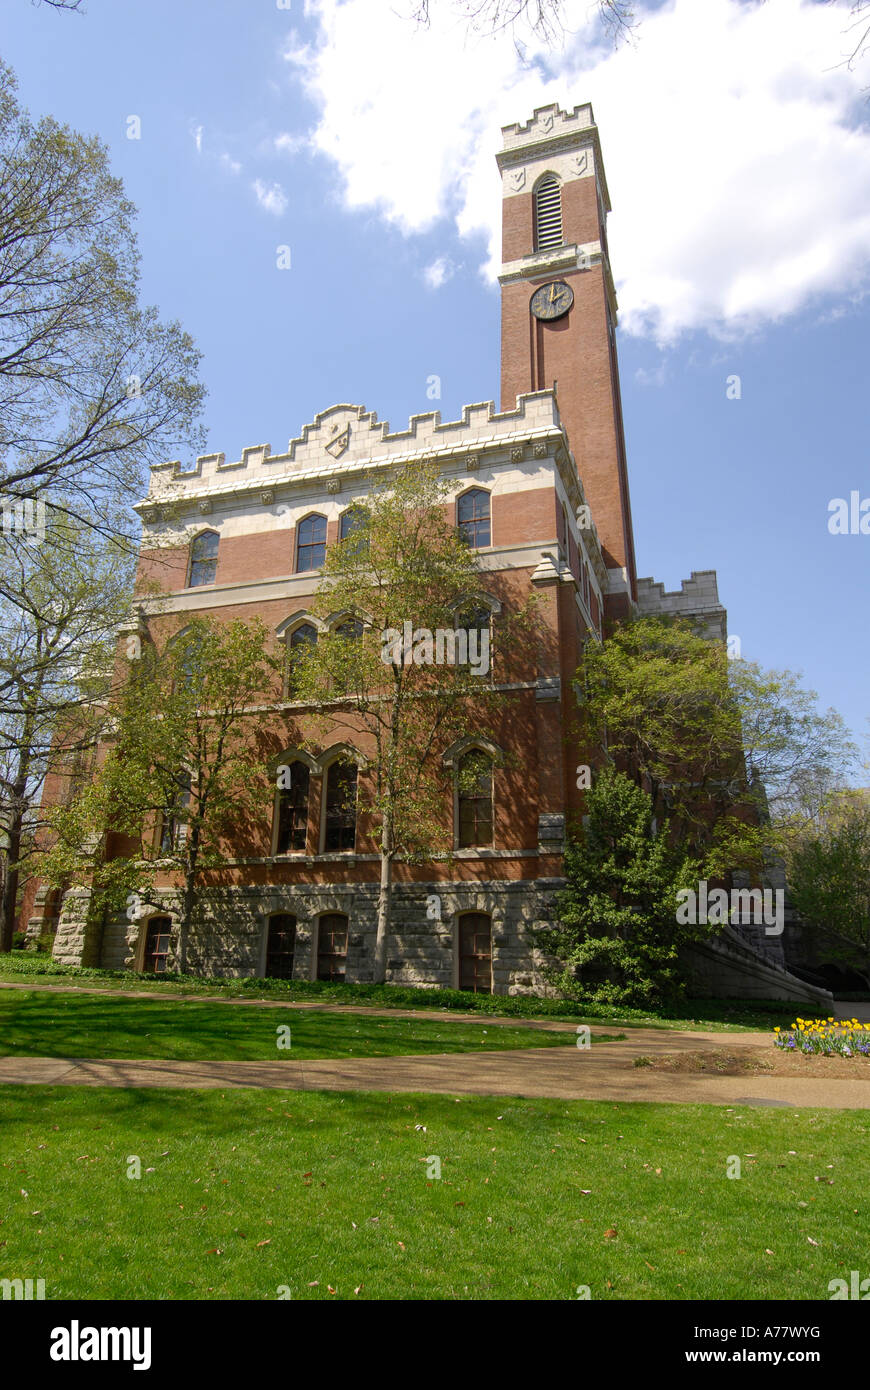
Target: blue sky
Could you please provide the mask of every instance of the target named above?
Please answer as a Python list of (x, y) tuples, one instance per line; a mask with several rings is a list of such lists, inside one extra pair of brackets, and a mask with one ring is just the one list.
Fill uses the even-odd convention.
[[(566, 0), (572, 28), (552, 50), (523, 33), (520, 43), (466, 36), (444, 0), (428, 33), (407, 21), (410, 0), (252, 0), (86, 0), (82, 16), (5, 0), (0, 55), (16, 70), (24, 103), (101, 137), (138, 210), (144, 298), (184, 324), (203, 349), (208, 447), (236, 459), (244, 446), (268, 441), (278, 451), (318, 412), (339, 401), (363, 403), (396, 428), (431, 407), (426, 382), (440, 376), (442, 418), (453, 419), (467, 402), (499, 398), (499, 299), (494, 279), (501, 189), (494, 160), (501, 124), (530, 117), (534, 105), (594, 103), (612, 201), (610, 246), (620, 302), (619, 346), (638, 568), (673, 589), (695, 569), (716, 568), (730, 626), (746, 657), (802, 671), (824, 706), (836, 706), (859, 737), (868, 732), (868, 584), (870, 535), (830, 535), (827, 525), (830, 499), (870, 493), (866, 419), (870, 248), (870, 72), (841, 67), (849, 7), (796, 0), (680, 0), (644, 7), (637, 41), (614, 53), (587, 24), (588, 0)], [(726, 380), (739, 374), (741, 399), (727, 399)], [(290, 269), (278, 270), (279, 247), (289, 247)], [(128, 139), (132, 116), (141, 121), (141, 139)]]

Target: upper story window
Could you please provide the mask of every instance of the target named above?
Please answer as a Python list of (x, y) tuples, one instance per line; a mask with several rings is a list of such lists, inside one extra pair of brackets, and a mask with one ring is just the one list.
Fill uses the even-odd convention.
[(360, 504), (355, 504), (341, 515), (339, 526), (339, 538), (343, 541), (355, 536), (354, 553), (358, 554), (367, 552), (368, 546), (368, 538), (366, 533), (369, 517), (367, 509)]
[(460, 848), (484, 847), (493, 845), (493, 760), (481, 749), (471, 749), (459, 763), (457, 773), (458, 844)]
[(289, 764), (289, 786), (280, 788), (277, 793), (275, 807), (275, 822), (273, 828), (275, 846), (274, 854), (281, 855), (296, 851), (304, 851), (306, 847), (308, 816), (310, 775), (307, 765), (297, 759)]
[(325, 778), (326, 783), (324, 803), (324, 852), (354, 850), (356, 839), (357, 786), (358, 770), (355, 764), (336, 760), (327, 767)]
[(457, 508), (457, 524), (461, 536), (471, 548), (479, 548), (491, 545), (490, 504), (490, 494), (483, 489), (473, 488), (458, 499)]
[(190, 558), (188, 587), (192, 587), (214, 583), (216, 574), (219, 540), (218, 532), (206, 531), (197, 535), (190, 546)]
[(535, 189), (534, 200), (535, 228), (535, 251), (563, 246), (561, 191), (559, 181), (554, 174), (546, 174)]
[(303, 518), (297, 529), (297, 545), (296, 572), (305, 572), (321, 568), (325, 562), (327, 525), (325, 516), (314, 514)]
[(317, 632), (312, 623), (303, 622), (293, 630), (287, 643), (286, 684), (286, 692), (289, 697), (296, 693), (298, 683), (295, 673), (298, 669), (300, 658), (308, 646), (316, 644), (317, 640)]
[(192, 787), (192, 778), (189, 770), (183, 769), (176, 775), (169, 804), (164, 809), (160, 818), (159, 829), (159, 850), (161, 854), (170, 855), (181, 850), (187, 836), (187, 821), (190, 806)]

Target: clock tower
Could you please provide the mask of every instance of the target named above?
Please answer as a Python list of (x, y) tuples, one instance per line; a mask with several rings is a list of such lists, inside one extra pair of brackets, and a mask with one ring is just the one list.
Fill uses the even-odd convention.
[(504, 149), (496, 156), (503, 183), (503, 264), (499, 278), (502, 289), (502, 410), (514, 409), (518, 394), (553, 388), (597, 530), (608, 572), (607, 612), (614, 617), (628, 613), (638, 595), (615, 339), (617, 306), (607, 247), (606, 216), (610, 206), (597, 129), (590, 104), (578, 106), (569, 115), (556, 104), (537, 109), (528, 124), (503, 127)]

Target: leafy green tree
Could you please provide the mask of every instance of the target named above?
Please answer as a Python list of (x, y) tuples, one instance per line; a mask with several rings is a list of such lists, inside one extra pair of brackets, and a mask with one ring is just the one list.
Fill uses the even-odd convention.
[[(381, 858), (374, 980), (384, 980), (394, 862), (398, 856), (418, 863), (450, 848), (444, 841), (443, 808), (454, 773), (443, 763), (441, 753), (463, 737), (490, 734), (506, 696), (495, 688), (492, 673), (510, 646), (519, 661), (534, 624), (529, 606), (494, 618), (480, 607), (479, 594), (488, 585), (477, 558), (445, 514), (446, 489), (433, 465), (421, 464), (401, 469), (392, 483), (374, 489), (358, 515), (359, 525), (345, 540), (327, 549), (322, 586), (311, 609), (320, 619), (346, 615), (325, 638), (302, 649), (292, 669), (293, 694), (317, 712), (311, 742), (340, 737), (363, 748), (366, 777), (361, 779), (360, 804), (376, 829)], [(438, 661), (439, 651), (431, 636), (439, 631), (466, 633), (472, 660)], [(442, 657), (449, 658), (449, 645), (442, 641)]]
[(803, 835), (790, 854), (789, 871), (792, 898), (807, 931), (826, 955), (861, 972), (870, 980), (870, 793), (852, 789), (830, 798), (820, 824)]
[(250, 712), (273, 682), (276, 662), (266, 651), (267, 632), (262, 622), (236, 620), (221, 624), (198, 617), (159, 650), (145, 643), (105, 718), (113, 742), (95, 776), (70, 805), (53, 811), (48, 818), (56, 842), (46, 856), (43, 875), (56, 886), (71, 883), (92, 888), (97, 913), (125, 908), (135, 917), (143, 905), (162, 906), (164, 888), (178, 887), (180, 902), (172, 947), (179, 972), (187, 971), (190, 933), (206, 874), (225, 864), (224, 840), (246, 819), (260, 811), (265, 768), (260, 759), (260, 724)]
[(598, 756), (612, 760), (651, 795), (654, 815), (670, 817), (674, 831), (700, 854), (719, 846), (718, 869), (757, 866), (786, 824), (799, 789), (811, 778), (831, 779), (841, 774), (855, 756), (841, 717), (834, 711), (818, 712), (815, 692), (804, 690), (793, 672), (764, 671), (756, 664), (728, 658), (723, 646), (683, 621), (645, 618), (619, 625), (602, 644), (588, 644), (578, 673), (579, 737)]
[(155, 309), (139, 306), (139, 256), (133, 222), (135, 210), (110, 168), (105, 145), (46, 116), (35, 123), (17, 101), (15, 73), (0, 63), (0, 498), (6, 505), (42, 498), (95, 527), (132, 537), (129, 503), (142, 495), (149, 465), (199, 448), (202, 433), (196, 424), (205, 390), (195, 379), (200, 354), (177, 323), (162, 323)]
[(624, 773), (608, 766), (594, 776), (586, 801), (588, 815), (576, 839), (568, 845), (565, 863), (567, 886), (557, 897), (557, 927), (539, 932), (540, 944), (561, 962), (551, 978), (566, 997), (632, 1007), (665, 1003), (681, 997), (682, 988), (678, 963), (679, 945), (706, 933), (707, 928), (677, 924), (677, 891), (697, 885), (700, 863), (671, 841), (667, 821), (654, 828), (652, 798)]
[(110, 694), (114, 630), (128, 611), (132, 564), (129, 552), (66, 515), (47, 511), (46, 538), (38, 546), (15, 534), (0, 538), (0, 727), (0, 879), (3, 883), (0, 910), (0, 951), (11, 950), (19, 891), (33, 872), (38, 857), (40, 824), (39, 807), (46, 775), (52, 772), (66, 778), (82, 770), (90, 757), (100, 723), (99, 706)]

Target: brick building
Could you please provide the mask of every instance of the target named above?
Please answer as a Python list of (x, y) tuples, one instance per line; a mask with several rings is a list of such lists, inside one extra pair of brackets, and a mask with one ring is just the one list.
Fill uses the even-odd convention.
[[(541, 961), (530, 932), (547, 921), (560, 878), (567, 817), (580, 808), (574, 770), (581, 756), (565, 738), (576, 696), (571, 683), (584, 642), (600, 640), (604, 620), (635, 613), (677, 612), (703, 621), (712, 635), (724, 640), (726, 625), (713, 571), (694, 572), (676, 595), (636, 573), (615, 339), (616, 301), (605, 232), (609, 200), (596, 124), (589, 104), (565, 113), (555, 105), (538, 109), (527, 124), (507, 126), (497, 159), (503, 191), (502, 400), (466, 406), (459, 421), (442, 422), (438, 412), (413, 417), (406, 430), (394, 431), (361, 405), (333, 405), (304, 426), (282, 454), (265, 445), (247, 448), (235, 463), (218, 454), (200, 457), (189, 471), (172, 462), (154, 469), (148, 496), (137, 507), (143, 526), (140, 578), (157, 578), (168, 597), (141, 601), (138, 618), (120, 639), (170, 616), (261, 617), (278, 648), (321, 635), (328, 626), (309, 612), (325, 547), (344, 534), (352, 504), (365, 499), (368, 481), (420, 456), (436, 460), (451, 491), (455, 519), (480, 554), (482, 602), (494, 612), (535, 590), (546, 630), (534, 667), (509, 683), (500, 744), (471, 740), (440, 753), (451, 767), (476, 748), (491, 759), (489, 824), (470, 845), (462, 831), (460, 797), (444, 807), (446, 834), (453, 833), (454, 857), (420, 866), (397, 866), (387, 979), (407, 983), (525, 992), (539, 987)], [(276, 793), (272, 815), (250, 833), (244, 848), (229, 846), (221, 884), (205, 894), (205, 917), (190, 946), (193, 969), (220, 974), (370, 978), (378, 893), (378, 853), (364, 823), (336, 828), (336, 790), (345, 774), (338, 743), (314, 755), (300, 748), (305, 711), (287, 699), (274, 701), (258, 716), (270, 722), (286, 761), (298, 763), (305, 795), (289, 808)], [(173, 890), (167, 879), (165, 910), (131, 923), (122, 917), (96, 927), (88, 918), (86, 891), (71, 890), (60, 903), (39, 891), (31, 926), (56, 921), (54, 954), (60, 960), (144, 969), (161, 968), (172, 924)], [(427, 914), (427, 898), (440, 897), (440, 921)]]

